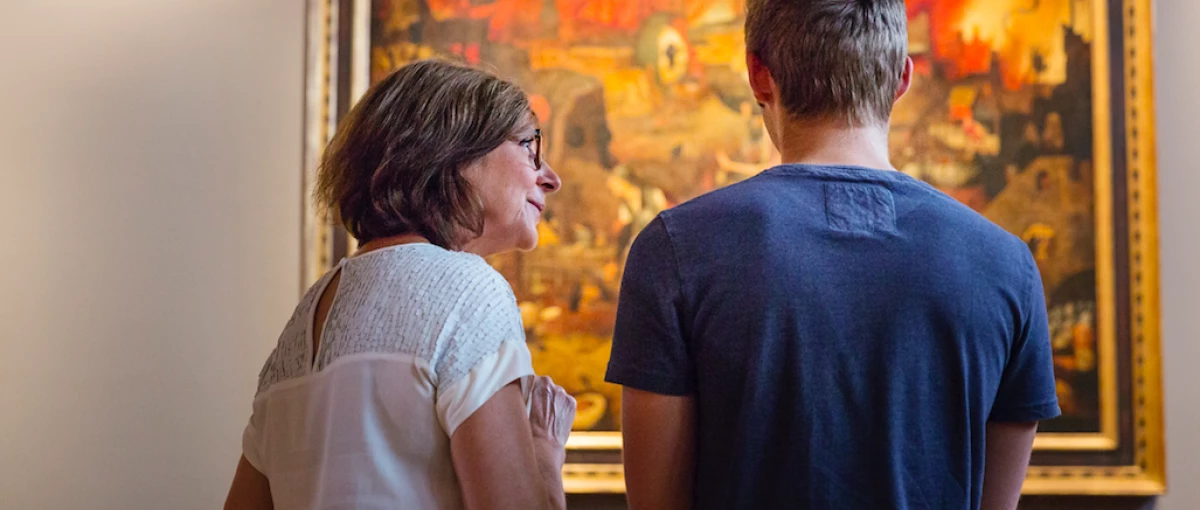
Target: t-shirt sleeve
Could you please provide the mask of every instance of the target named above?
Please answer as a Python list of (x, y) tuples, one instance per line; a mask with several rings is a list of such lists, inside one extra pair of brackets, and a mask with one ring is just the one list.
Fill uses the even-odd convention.
[(1059, 416), (1061, 412), (1057, 401), (1051, 342), (1042, 281), (1031, 255), (1026, 253), (1027, 281), (1023, 305), (1020, 309), (1020, 317), (1008, 362), (1003, 371), (998, 393), (989, 417), (989, 421), (1000, 422), (1023, 422), (1045, 420)]
[[(243, 431), (242, 440), (242, 454), (252, 466), (261, 473), (267, 473), (266, 458), (264, 451), (264, 424), (266, 417), (266, 405), (262, 393), (271, 383), (275, 382), (278, 371), (277, 363), (279, 355), (279, 346), (276, 346), (265, 361), (258, 375), (258, 387), (251, 408), (251, 415)], [(295, 318), (289, 322), (289, 326), (295, 322)]]
[(436, 409), (439, 420), (448, 436), (452, 436), (460, 425), (502, 388), (514, 381), (520, 380), (523, 397), (527, 400), (534, 372), (518, 307), (511, 289), (503, 277), (489, 267), (479, 271), (471, 283), (465, 286), (459, 302), (447, 323), (436, 354), (434, 368), (436, 376)]
[(673, 245), (663, 219), (660, 215), (640, 233), (631, 247), (622, 280), (611, 355), (606, 374), (606, 381), (639, 390), (668, 395), (691, 395), (694, 389), (693, 365), (681, 329), (682, 294)]
[(256, 401), (252, 415), (243, 431), (242, 442), (242, 451), (243, 455), (254, 468), (261, 473), (266, 473), (266, 468), (262, 452), (262, 416), (261, 407)]

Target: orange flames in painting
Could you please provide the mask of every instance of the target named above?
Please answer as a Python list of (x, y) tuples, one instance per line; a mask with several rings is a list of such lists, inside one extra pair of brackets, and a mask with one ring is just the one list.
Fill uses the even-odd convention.
[[(1084, 0), (906, 0), (909, 20), (924, 17), (923, 22), (910, 27), (928, 34), (916, 34), (929, 43), (926, 58), (937, 63), (951, 81), (972, 75), (987, 74), (996, 65), (1006, 88), (1015, 89), (1031, 83), (1057, 84), (1065, 80), (1064, 26), (1073, 29), (1086, 40), (1091, 39), (1091, 3)], [(467, 18), (487, 20), (489, 41), (519, 45), (550, 35), (544, 32), (543, 15), (556, 15), (558, 28), (555, 38), (564, 45), (603, 39), (615, 34), (634, 35), (650, 15), (663, 12), (676, 18), (672, 24), (686, 32), (686, 25), (731, 21), (740, 18), (745, 8), (745, 0), (554, 0), (551, 8), (542, 0), (494, 0), (489, 3), (476, 3), (470, 0), (426, 0), (434, 19)], [(929, 72), (930, 61), (918, 61), (918, 72)]]
[(959, 28), (965, 12), (966, 0), (911, 0), (907, 2), (909, 19), (921, 13), (927, 14), (929, 18), (931, 48), (934, 58), (942, 64), (948, 79), (953, 80), (968, 75), (987, 72), (991, 65), (992, 55), (991, 48), (985, 43), (961, 33)]
[[(732, 19), (740, 16), (745, 10), (745, 0), (554, 0), (553, 4), (559, 27), (557, 39), (569, 44), (590, 36), (602, 36), (613, 33), (635, 34), (649, 16), (659, 13), (671, 14), (688, 23), (697, 22), (714, 16)], [(544, 6), (543, 0), (495, 0), (489, 3), (476, 4), (468, 0), (425, 0), (436, 20), (458, 18), (487, 19), (489, 24), (489, 41), (506, 43), (517, 43), (544, 35), (541, 25)]]
[(930, 56), (939, 63), (951, 80), (965, 76), (989, 72), (995, 59), (1005, 86), (1013, 90), (1030, 83), (1056, 83), (1065, 78), (1065, 55), (1063, 47), (1063, 27), (1069, 27), (1090, 40), (1090, 9), (1086, 8), (1087, 3), (1076, 0), (907, 0), (909, 20), (921, 15), (928, 16)]

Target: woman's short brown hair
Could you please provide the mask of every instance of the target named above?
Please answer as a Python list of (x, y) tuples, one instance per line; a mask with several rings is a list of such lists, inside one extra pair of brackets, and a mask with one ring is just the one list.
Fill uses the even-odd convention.
[(362, 244), (388, 235), (419, 234), (432, 243), (451, 250), (460, 246), (466, 234), (481, 235), (483, 227), (482, 203), (464, 176), (464, 169), (513, 137), (517, 131), (527, 125), (532, 115), (527, 95), (517, 86), (484, 71), (442, 60), (432, 59), (412, 62), (373, 85), (340, 123), (334, 139), (328, 145), (319, 166), (315, 194), (320, 205), (335, 213), (350, 234)]
[(906, 63), (907, 51), (907, 20), (904, 0), (748, 0), (745, 33), (747, 51), (762, 61), (778, 85), (784, 108), (793, 116), (799, 118), (841, 118), (855, 125), (887, 124)]

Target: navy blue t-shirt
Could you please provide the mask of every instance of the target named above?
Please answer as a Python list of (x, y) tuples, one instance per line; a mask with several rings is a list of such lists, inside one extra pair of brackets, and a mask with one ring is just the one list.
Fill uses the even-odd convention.
[(636, 239), (629, 254), (621, 291), (607, 381), (658, 394), (695, 396), (697, 413), (695, 508), (975, 509), (980, 503), (983, 484), (986, 422), (1042, 421), (1059, 415), (1042, 283), (1028, 247), (1019, 239), (934, 188), (899, 172), (845, 167), (785, 165), (663, 212)]

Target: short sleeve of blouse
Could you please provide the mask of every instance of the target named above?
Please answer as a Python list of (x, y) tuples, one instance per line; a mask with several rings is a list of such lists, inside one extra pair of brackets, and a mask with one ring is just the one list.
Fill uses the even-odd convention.
[(437, 415), (448, 436), (452, 436), (457, 428), (499, 390), (514, 381), (520, 380), (523, 394), (526, 400), (534, 373), (518, 306), (510, 286), (499, 273), (481, 261), (481, 267), (467, 273), (467, 281), (442, 334), (434, 361), (437, 388), (436, 401)]

